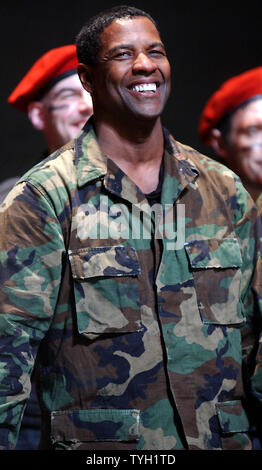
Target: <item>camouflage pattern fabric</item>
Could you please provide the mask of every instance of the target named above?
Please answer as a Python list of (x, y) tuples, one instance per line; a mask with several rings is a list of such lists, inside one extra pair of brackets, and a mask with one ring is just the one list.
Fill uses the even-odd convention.
[[(261, 270), (256, 273), (256, 262), (260, 263), (259, 238), (256, 209), (236, 175), (220, 164), (179, 143), (165, 129), (164, 176), (161, 198), (162, 220), (156, 210), (151, 212), (145, 197), (135, 185), (99, 148), (91, 119), (76, 139), (34, 167), (14, 187), (0, 208), (1, 289), (0, 294), (0, 444), (2, 449), (14, 449), (25, 404), (30, 392), (30, 377), (35, 361), (39, 396), (42, 412), (42, 428), (41, 449), (216, 449), (251, 449), (249, 405), (252, 393), (255, 402), (262, 399), (260, 362), (251, 360), (257, 347), (257, 328), (261, 319)], [(250, 378), (255, 366), (257, 370), (252, 383)]]
[(256, 205), (258, 209), (259, 214), (262, 215), (262, 192), (260, 195), (255, 202), (256, 202)]

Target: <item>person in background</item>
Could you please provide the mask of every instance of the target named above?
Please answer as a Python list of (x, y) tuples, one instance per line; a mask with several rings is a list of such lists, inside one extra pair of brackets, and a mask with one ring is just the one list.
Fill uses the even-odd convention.
[(209, 99), (203, 109), (200, 118), (198, 130), (202, 142), (212, 147), (218, 157), (231, 169), (237, 174), (257, 205), (261, 214), (262, 211), (262, 67), (260, 66), (255, 68), (248, 70), (225, 81), (220, 87)]
[(68, 450), (190, 450), (253, 449), (250, 433), (253, 417), (246, 412), (246, 404), (261, 402), (258, 341), (254, 325), (261, 320), (261, 269), (256, 263), (261, 234), (256, 206), (236, 175), (225, 166), (176, 141), (162, 123), (162, 114), (171, 90), (171, 68), (157, 24), (150, 15), (134, 7), (118, 6), (100, 13), (84, 25), (77, 37), (78, 72), (83, 86), (92, 96), (94, 113), (76, 138), (27, 172), (14, 187), (0, 208), (0, 379), (3, 385), (0, 398), (0, 445), (2, 449), (13, 449), (18, 435), (21, 417), (30, 388), (30, 377), (35, 362), (42, 417), (42, 431), (39, 449)]
[[(84, 125), (93, 112), (92, 101), (90, 94), (83, 89), (77, 73), (77, 65), (76, 46), (71, 44), (52, 49), (45, 53), (36, 61), (11, 94), (8, 99), (8, 103), (18, 110), (27, 113), (28, 117), (34, 128), (42, 132), (44, 136), (47, 148), (42, 158), (60, 147), (75, 137)], [(0, 204), (7, 194), (19, 178), (14, 176), (0, 183)]]
[[(53, 152), (76, 136), (92, 114), (93, 110), (91, 95), (83, 89), (77, 73), (76, 45), (66, 45), (48, 51), (37, 60), (8, 98), (8, 102), (18, 110), (26, 113), (35, 129), (43, 132), (47, 146), (46, 153)], [(16, 450), (33, 450), (37, 448), (40, 437), (40, 410), (33, 380), (31, 395), (26, 407)], [(19, 177), (11, 177), (0, 184), (0, 204), (4, 199), (6, 195), (17, 181)]]

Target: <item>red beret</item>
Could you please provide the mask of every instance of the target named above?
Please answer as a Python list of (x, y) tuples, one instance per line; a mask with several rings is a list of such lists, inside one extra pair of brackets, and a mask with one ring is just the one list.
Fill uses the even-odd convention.
[(201, 140), (208, 145), (210, 137), (210, 131), (217, 126), (221, 119), (247, 100), (257, 95), (262, 94), (262, 67), (258, 67), (233, 77), (224, 82), (221, 86), (208, 100), (203, 110), (200, 118), (198, 130)]
[(16, 87), (8, 98), (8, 102), (17, 109), (22, 111), (27, 112), (28, 104), (38, 98), (41, 93), (47, 89), (49, 85), (53, 84), (71, 73), (70, 71), (75, 72), (78, 63), (75, 45), (67, 45), (61, 47), (55, 48), (47, 52), (38, 59)]

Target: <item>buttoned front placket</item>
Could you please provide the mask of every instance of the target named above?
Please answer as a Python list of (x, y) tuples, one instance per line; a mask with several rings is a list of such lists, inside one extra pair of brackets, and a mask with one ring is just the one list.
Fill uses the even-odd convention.
[[(187, 446), (180, 420), (181, 411), (176, 408), (176, 384), (173, 379), (172, 369), (173, 363), (176, 359), (173, 328), (178, 318), (177, 312), (180, 308), (181, 294), (180, 283), (185, 281), (181, 272), (181, 266), (185, 264), (185, 256), (184, 249), (175, 250), (173, 246), (176, 241), (176, 234), (178, 222), (177, 207), (182, 205), (182, 194), (193, 186), (199, 172), (175, 149), (170, 149), (170, 145), (165, 151), (164, 160), (165, 165), (160, 211), (153, 212), (144, 195), (137, 187), (112, 160), (104, 156), (98, 155), (98, 167), (102, 168), (100, 176), (96, 181), (98, 194), (108, 197), (108, 215), (114, 205), (122, 206), (125, 210), (121, 222), (125, 224), (129, 237), (121, 237), (104, 240), (104, 245), (131, 247), (136, 250), (140, 266), (140, 273), (138, 277), (139, 293), (141, 305), (142, 324), (146, 325), (147, 330), (152, 325), (158, 325), (158, 333), (152, 333), (159, 345), (153, 352), (157, 355), (156, 363), (163, 364), (162, 378), (165, 376), (165, 391), (163, 387), (163, 380), (156, 386), (156, 395), (169, 401), (169, 413), (174, 413), (174, 421), (172, 433), (176, 438), (178, 448), (186, 448)], [(138, 236), (132, 236), (134, 214), (136, 210), (138, 214), (137, 227), (139, 231)], [(145, 217), (151, 228), (151, 233), (147, 232), (147, 238), (142, 237)], [(116, 210), (108, 219), (109, 224), (118, 223), (118, 214)], [(97, 172), (94, 162), (89, 161), (87, 166), (92, 171)], [(94, 243), (102, 246), (101, 240)], [(142, 403), (138, 402), (138, 409)], [(161, 442), (157, 444), (161, 449)], [(147, 350), (147, 355), (152, 353)], [(173, 238), (170, 231), (174, 233)]]

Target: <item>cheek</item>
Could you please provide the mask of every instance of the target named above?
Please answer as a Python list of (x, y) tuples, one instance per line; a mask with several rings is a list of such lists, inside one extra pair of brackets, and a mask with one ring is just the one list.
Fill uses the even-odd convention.
[(251, 161), (249, 157), (245, 156), (240, 158), (238, 164), (238, 168), (240, 168), (241, 172), (245, 174), (247, 174), (249, 173), (249, 169)]
[(107, 107), (109, 106), (109, 103), (114, 102), (116, 101), (119, 95), (120, 91), (118, 82), (110, 74), (110, 79), (107, 79), (107, 76), (105, 75), (103, 82), (99, 84), (97, 84), (93, 97), (93, 101), (96, 102), (100, 103), (100, 106)]
[(252, 176), (254, 172), (253, 165), (253, 159), (252, 155), (248, 153), (244, 154), (240, 152), (235, 155), (233, 165), (233, 170), (241, 177), (242, 176), (250, 177)]
[(72, 119), (72, 117), (74, 114), (71, 109), (65, 109), (59, 118), (58, 125), (58, 127), (65, 127), (69, 124)]
[(66, 115), (63, 115), (63, 117), (59, 117), (59, 119), (56, 119), (55, 123), (53, 123), (53, 128), (57, 136), (59, 136), (63, 138), (63, 139), (67, 139), (68, 137), (68, 129), (70, 125), (70, 121)]
[(166, 67), (166, 69), (165, 76), (167, 81), (171, 82), (171, 68), (169, 63)]

